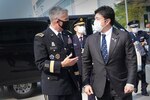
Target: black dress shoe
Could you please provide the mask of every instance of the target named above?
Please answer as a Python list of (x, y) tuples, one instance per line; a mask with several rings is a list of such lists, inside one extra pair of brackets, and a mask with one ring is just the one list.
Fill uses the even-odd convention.
[(150, 96), (149, 95), (147, 92), (145, 93), (142, 92), (142, 95), (146, 96)]
[(134, 92), (137, 93), (138, 91), (138, 89), (136, 88), (134, 88)]

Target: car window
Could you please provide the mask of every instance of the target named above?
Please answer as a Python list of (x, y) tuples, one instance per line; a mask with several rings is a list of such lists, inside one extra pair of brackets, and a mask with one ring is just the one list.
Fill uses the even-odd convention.
[(0, 24), (1, 28), (0, 26), (0, 44), (6, 44), (21, 43), (32, 43), (34, 38), (35, 34), (42, 31), (46, 28), (47, 28), (48, 24), (45, 22), (40, 22), (28, 21), (27, 18), (25, 22), (25, 20), (19, 21), (8, 21), (1, 23)]

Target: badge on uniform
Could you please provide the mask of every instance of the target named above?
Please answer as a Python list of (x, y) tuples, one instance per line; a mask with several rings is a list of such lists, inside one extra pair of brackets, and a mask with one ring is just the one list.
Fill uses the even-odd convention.
[(84, 50), (84, 48), (81, 48), (81, 54), (83, 54)]
[(72, 45), (77, 46), (77, 44), (75, 43)]
[(52, 60), (54, 59), (54, 55), (51, 54), (49, 57), (51, 61)]
[(53, 42), (51, 42), (51, 46), (55, 46), (55, 43)]
[(60, 54), (56, 54), (55, 57), (56, 59), (60, 59)]
[(50, 50), (51, 50), (55, 51), (57, 48), (54, 42), (51, 42)]
[(65, 51), (68, 49), (64, 48)]

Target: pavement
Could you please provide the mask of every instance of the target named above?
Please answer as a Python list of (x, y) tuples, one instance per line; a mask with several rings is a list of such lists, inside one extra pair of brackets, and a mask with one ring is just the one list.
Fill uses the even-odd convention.
[[(33, 93), (32, 97), (23, 99), (16, 99), (11, 96), (10, 93), (9, 94), (7, 90), (3, 92), (3, 95), (0, 95), (0, 100), (44, 100), (44, 96), (41, 94), (41, 90), (40, 87), (38, 87), (34, 94)], [(150, 96), (145, 96), (141, 95), (141, 91), (140, 90), (141, 86), (139, 82), (139, 87), (138, 85), (139, 91), (137, 93), (133, 93), (133, 100), (150, 100)], [(146, 79), (149, 84), (147, 88), (149, 95), (150, 93), (150, 64), (146, 66), (147, 79)], [(87, 95), (84, 93), (82, 93), (82, 96), (83, 100), (87, 100)], [(1, 91), (0, 94), (2, 93)]]
[[(0, 99), (1, 100), (44, 100), (44, 96), (42, 95), (37, 95), (29, 98), (23, 99), (17, 99), (10, 97), (6, 97), (2, 99)], [(133, 93), (133, 100), (150, 100), (150, 96), (142, 96), (140, 92), (136, 93), (137, 94)], [(87, 96), (84, 92), (82, 95), (83, 100), (87, 100)], [(149, 95), (150, 93), (150, 85), (148, 89)], [(8, 94), (7, 93), (7, 95), (8, 95)]]

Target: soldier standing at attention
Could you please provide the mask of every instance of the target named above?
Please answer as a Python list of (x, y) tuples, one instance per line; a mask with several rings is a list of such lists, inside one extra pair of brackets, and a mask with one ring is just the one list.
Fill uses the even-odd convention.
[(141, 89), (142, 93), (141, 94), (145, 96), (149, 96), (148, 92), (147, 91), (147, 87), (148, 83), (146, 81), (145, 67), (146, 63), (146, 55), (147, 51), (146, 48), (145, 48), (148, 43), (148, 41), (149, 35), (145, 32), (141, 30), (139, 30), (139, 21), (137, 20), (133, 20), (129, 22), (128, 25), (131, 29), (131, 32), (129, 34), (131, 35), (132, 41), (134, 44), (136, 50), (137, 60), (137, 65), (138, 69), (136, 82), (135, 85), (135, 93), (137, 93), (138, 89), (138, 84), (140, 79), (141, 81)]
[(68, 23), (69, 19), (68, 16), (68, 12), (67, 10), (60, 7), (54, 7), (49, 11), (50, 25), (45, 31), (44, 31), (35, 35), (34, 44), (34, 49), (35, 61), (36, 65), (41, 72), (41, 77), (42, 93), (43, 93), (46, 100), (81, 100), (82, 98), (80, 92), (78, 92), (78, 86), (77, 82), (74, 77), (75, 77), (73, 67), (76, 63), (78, 61), (78, 57), (74, 57), (73, 54), (73, 46), (71, 38), (71, 36), (66, 30), (67, 26), (68, 28)]

